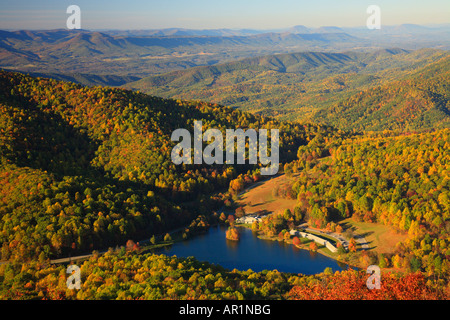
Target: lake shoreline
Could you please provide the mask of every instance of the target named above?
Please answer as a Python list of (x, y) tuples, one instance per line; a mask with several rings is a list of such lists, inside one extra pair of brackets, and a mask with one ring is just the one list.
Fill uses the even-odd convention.
[(226, 233), (227, 227), (224, 225), (218, 225), (215, 227), (210, 227), (207, 233), (193, 237), (186, 241), (180, 241), (151, 253), (188, 258), (186, 257), (193, 257), (200, 261), (206, 261), (212, 264), (219, 265), (227, 269), (231, 270), (235, 269), (245, 271), (250, 269), (256, 272), (260, 272), (266, 270), (276, 270), (287, 273), (311, 275), (323, 273), (325, 269), (330, 268), (334, 271), (346, 270), (349, 266), (322, 254), (316, 254), (306, 250), (295, 248), (289, 244), (276, 241), (265, 241), (254, 234), (251, 229), (236, 227), (240, 229), (240, 241), (233, 241), (226, 239)]
[[(306, 243), (302, 243), (300, 246), (296, 245), (294, 245), (292, 239), (288, 240), (288, 241), (284, 239), (280, 240), (277, 236), (271, 237), (269, 237), (265, 235), (258, 234), (256, 237), (261, 240), (273, 241), (277, 241), (281, 243), (285, 243), (293, 246), (300, 250), (303, 250), (309, 252), (313, 252), (317, 254), (320, 254), (324, 256), (334, 260), (338, 263), (344, 264), (351, 268), (357, 269), (361, 269), (361, 267), (360, 266), (352, 265), (345, 261), (339, 258), (340, 254), (337, 258), (335, 254), (325, 252), (324, 248), (320, 248), (319, 247), (317, 251), (312, 251), (308, 248), (306, 248)], [(249, 229), (254, 233), (255, 233), (255, 231), (251, 229), (251, 225), (241, 224), (237, 224), (236, 227), (239, 227)], [(306, 242), (310, 244), (311, 241)]]

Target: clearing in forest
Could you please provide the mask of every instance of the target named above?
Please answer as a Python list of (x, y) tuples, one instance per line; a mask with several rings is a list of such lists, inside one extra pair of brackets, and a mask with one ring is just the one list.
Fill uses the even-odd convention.
[(273, 190), (282, 188), (288, 184), (293, 183), (295, 175), (289, 177), (284, 174), (282, 174), (267, 180), (262, 181), (247, 189), (241, 193), (238, 200), (236, 201), (238, 205), (243, 207), (246, 214), (267, 214), (279, 212), (283, 212), (288, 207), (292, 212), (297, 203), (297, 199), (288, 199), (274, 196)]

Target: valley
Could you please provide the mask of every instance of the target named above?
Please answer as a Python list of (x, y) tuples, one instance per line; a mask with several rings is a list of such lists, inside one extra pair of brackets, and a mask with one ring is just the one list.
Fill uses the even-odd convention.
[[(305, 27), (271, 30), (232, 29), (70, 30), (0, 30), (0, 299), (60, 299), (74, 300), (149, 299), (240, 299), (244, 300), (337, 299), (448, 299), (450, 270), (450, 42), (447, 26), (425, 27), (405, 24), (370, 33), (363, 28)], [(268, 164), (250, 164), (250, 155), (262, 156), (249, 141), (243, 163), (208, 164), (201, 161), (173, 162), (173, 133), (180, 128), (192, 133), (199, 122), (203, 133), (213, 128), (225, 136), (228, 129), (279, 130), (279, 174), (269, 178), (263, 174)], [(65, 266), (72, 257), (80, 257), (81, 289), (73, 291), (66, 286)], [(375, 291), (367, 289), (365, 268), (374, 264), (382, 269), (383, 288)], [(331, 242), (334, 251), (312, 238), (300, 236), (302, 231)], [(242, 229), (235, 221), (260, 214)], [(227, 153), (229, 146), (214, 151)], [(359, 269), (347, 270), (346, 264)]]
[[(269, 56), (241, 60), (234, 62), (205, 67), (199, 67), (146, 78), (124, 85), (124, 87), (169, 98), (206, 101), (230, 106), (251, 112), (286, 120), (301, 120), (333, 125), (341, 129), (378, 130), (382, 128), (400, 130), (432, 127), (433, 120), (428, 125), (414, 123), (418, 121), (427, 121), (431, 117), (439, 118), (445, 121), (448, 117), (446, 106), (449, 93), (435, 92), (433, 88), (438, 84), (444, 87), (448, 78), (436, 77), (431, 72), (438, 69), (445, 73), (448, 65), (448, 51), (428, 50), (411, 51), (394, 49), (363, 53), (348, 52), (336, 53), (308, 52)], [(400, 102), (400, 91), (415, 91), (416, 99), (406, 98)], [(365, 108), (376, 105), (381, 100), (388, 105), (382, 109), (367, 112)], [(393, 94), (397, 100), (383, 97), (387, 92), (386, 88), (398, 91)], [(391, 110), (392, 104), (399, 105), (394, 107), (404, 113), (395, 113)], [(357, 110), (355, 101), (362, 104), (363, 111)], [(442, 103), (431, 97), (438, 95), (443, 99)], [(429, 73), (427, 81), (418, 77)], [(412, 121), (412, 123), (397, 124), (398, 121)], [(361, 95), (370, 97), (361, 102)], [(340, 106), (351, 105), (350, 109), (345, 109)], [(416, 116), (411, 116), (408, 112), (414, 112)], [(441, 127), (449, 127), (447, 122)]]

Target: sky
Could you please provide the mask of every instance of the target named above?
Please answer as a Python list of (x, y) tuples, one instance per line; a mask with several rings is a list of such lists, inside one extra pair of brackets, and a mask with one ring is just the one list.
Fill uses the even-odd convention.
[(69, 5), (78, 5), (81, 10), (81, 29), (154, 29), (169, 28), (208, 29), (228, 28), (233, 29), (258, 29), (262, 30), (287, 28), (297, 25), (304, 25), (308, 27), (333, 26), (346, 27), (365, 26), (369, 15), (366, 11), (369, 5), (378, 5), (381, 10), (381, 25), (395, 25), (407, 23), (426, 25), (431, 24), (450, 24), (450, 0), (299, 0), (136, 0), (121, 1), (115, 0), (0, 0), (0, 29), (49, 29), (66, 28), (66, 21), (70, 15), (65, 12)]

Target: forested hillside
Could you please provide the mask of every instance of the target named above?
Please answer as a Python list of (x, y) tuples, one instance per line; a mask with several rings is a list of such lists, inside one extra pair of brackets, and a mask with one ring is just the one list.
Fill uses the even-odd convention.
[[(27, 76), (18, 73), (0, 72), (0, 150), (1, 154), (0, 187), (0, 237), (2, 258), (12, 262), (0, 266), (0, 297), (8, 299), (31, 298), (72, 299), (170, 299), (183, 298), (206, 299), (316, 299), (320, 298), (369, 299), (446, 299), (448, 295), (449, 259), (448, 240), (450, 211), (449, 192), (449, 129), (418, 133), (400, 133), (390, 132), (351, 134), (325, 126), (284, 122), (213, 104), (162, 99), (127, 90), (97, 87), (88, 88), (77, 84)], [(260, 178), (257, 166), (175, 166), (170, 159), (172, 131), (179, 128), (193, 129), (193, 120), (203, 120), (204, 130), (211, 128), (280, 128), (281, 159), (285, 173), (296, 172), (297, 177), (290, 193), (298, 200), (297, 210), (302, 219), (319, 228), (326, 228), (352, 216), (354, 220), (386, 224), (407, 235), (407, 239), (396, 247), (393, 253), (364, 256), (370, 262), (407, 273), (402, 275), (384, 275), (383, 291), (368, 291), (365, 287), (364, 272), (348, 271), (307, 276), (286, 274), (275, 271), (260, 272), (228, 270), (193, 260), (135, 253), (135, 248), (95, 256), (81, 265), (84, 290), (77, 292), (66, 289), (64, 266), (46, 265), (47, 258), (121, 245), (129, 239), (140, 240), (198, 221), (216, 222), (220, 218), (212, 213), (229, 195), (218, 193), (229, 189), (232, 193)], [(437, 65), (412, 83), (417, 85), (440, 79), (435, 73), (443, 67)], [(446, 84), (443, 78), (431, 88), (445, 96)], [(344, 257), (350, 262), (364, 255), (351, 252)], [(274, 222), (268, 228), (287, 227)]]
[[(356, 136), (343, 141), (341, 145), (330, 150), (331, 157), (323, 157), (306, 147), (300, 147), (298, 155), (299, 160), (284, 168), (290, 172), (295, 168), (299, 173), (291, 187), (298, 202), (296, 210), (311, 226), (323, 229), (335, 229), (339, 222), (350, 217), (354, 220), (387, 225), (407, 236), (406, 240), (398, 244), (392, 253), (369, 257), (369, 264), (376, 264), (383, 268), (402, 268), (413, 272), (422, 271), (442, 285), (448, 284), (450, 269), (449, 259), (450, 203), (450, 129), (445, 129), (440, 131), (416, 134), (375, 133)], [(271, 230), (276, 235), (285, 226), (281, 225), (279, 229)]]
[[(145, 78), (125, 85), (125, 87), (164, 97), (206, 101), (236, 107), (254, 113), (273, 116), (283, 119), (300, 120), (312, 119), (313, 122), (330, 123), (344, 129), (363, 128), (380, 130), (387, 121), (394, 121), (398, 115), (386, 112), (387, 119), (376, 127), (370, 122), (375, 115), (363, 115), (366, 109), (374, 108), (373, 102), (368, 97), (387, 93), (386, 88), (404, 87), (414, 75), (422, 73), (422, 68), (432, 68), (433, 64), (448, 56), (448, 52), (428, 49), (413, 51), (398, 49), (386, 49), (366, 53), (350, 52), (337, 53), (307, 52), (266, 56), (211, 66), (193, 68)], [(405, 97), (397, 92), (392, 92), (392, 99), (407, 99), (414, 110), (424, 108), (417, 104), (426, 102), (409, 96)], [(436, 119), (435, 115), (425, 115), (426, 119), (417, 126), (430, 127)], [(387, 124), (387, 128), (405, 128)], [(367, 98), (361, 98), (362, 92), (366, 92)], [(361, 101), (360, 107), (356, 104)]]
[(169, 157), (175, 143), (170, 141), (172, 131), (181, 127), (192, 131), (194, 120), (202, 120), (204, 128), (218, 128), (224, 132), (225, 128), (280, 128), (280, 161), (284, 162), (293, 160), (300, 145), (306, 144), (319, 133), (328, 137), (341, 134), (328, 127), (285, 123), (212, 104), (167, 100), (125, 90), (97, 87), (90, 88), (72, 83), (27, 76), (18, 73), (0, 72), (0, 142), (1, 152), (0, 191), (2, 195), (0, 206), (0, 237), (2, 259), (16, 259), (45, 258), (122, 244), (129, 239), (140, 240), (187, 224), (202, 214), (211, 215), (213, 210), (223, 199), (219, 196), (211, 199), (211, 192), (227, 191), (230, 180), (247, 173), (254, 179), (258, 179), (259, 169), (255, 166), (175, 166)]
[(328, 123), (340, 128), (363, 130), (396, 130), (409, 131), (424, 128), (450, 128), (450, 57), (446, 56), (438, 61), (418, 70), (407, 77), (373, 88), (365, 90), (339, 102), (327, 109), (322, 110), (313, 117), (316, 121)]
[(153, 300), (172, 299), (195, 300), (253, 300), (305, 299), (312, 300), (357, 300), (361, 299), (378, 300), (397, 300), (448, 299), (448, 292), (438, 290), (428, 285), (426, 277), (420, 273), (413, 273), (404, 275), (388, 274), (383, 275), (383, 285), (381, 290), (367, 290), (365, 271), (352, 270), (333, 273), (328, 271), (320, 274), (308, 276), (270, 271), (255, 272), (250, 269), (246, 271), (230, 270), (191, 258), (168, 257), (163, 255), (137, 254), (133, 252), (116, 252), (110, 251), (103, 256), (96, 255), (80, 265), (82, 283), (80, 291), (67, 289), (66, 281), (65, 266), (52, 265), (44, 268), (41, 263), (33, 262), (26, 265), (12, 264), (0, 266), (0, 299), (105, 300)]
[[(283, 121), (215, 104), (166, 99), (118, 88), (94, 87), (0, 71), (0, 229), (1, 259), (12, 262), (0, 266), (1, 298), (155, 299), (174, 298), (300, 299), (335, 298), (337, 289), (345, 297), (376, 299), (427, 299), (448, 297), (450, 193), (449, 114), (449, 58), (441, 53), (417, 53), (397, 52), (389, 56), (406, 55), (417, 60), (415, 67), (399, 66), (393, 68), (405, 76), (400, 80), (377, 79), (380, 88), (368, 88), (337, 103), (319, 121), (362, 131), (368, 129), (380, 131), (352, 133), (324, 125)], [(203, 165), (174, 165), (169, 155), (175, 143), (169, 140), (174, 129), (185, 128), (192, 132), (195, 119), (203, 121), (203, 130), (218, 128), (224, 133), (227, 128), (280, 128), (280, 161), (286, 174), (296, 173), (295, 181), (284, 194), (298, 200), (294, 216), (316, 228), (334, 229), (344, 219), (385, 224), (406, 237), (390, 253), (342, 252), (341, 260), (356, 264), (360, 261), (402, 271), (403, 275), (386, 275), (384, 289), (376, 293), (364, 290), (363, 272), (345, 271), (335, 274), (327, 273), (309, 277), (275, 272), (230, 271), (191, 259), (180, 259), (135, 252), (136, 248), (95, 256), (81, 265), (85, 289), (77, 295), (65, 288), (63, 267), (45, 265), (49, 258), (85, 253), (161, 235), (178, 227), (207, 225), (221, 220), (214, 211), (249, 184), (260, 180), (259, 166)], [(322, 63), (343, 68), (347, 63), (345, 56), (326, 55), (304, 55), (289, 67), (299, 70), (316, 69)], [(275, 234), (289, 229), (289, 218), (278, 221), (274, 214), (261, 228)], [(256, 62), (255, 68), (281, 69), (288, 64), (287, 60), (268, 60)], [(380, 59), (388, 59), (389, 53), (380, 53)], [(328, 79), (325, 69), (323, 79)]]

